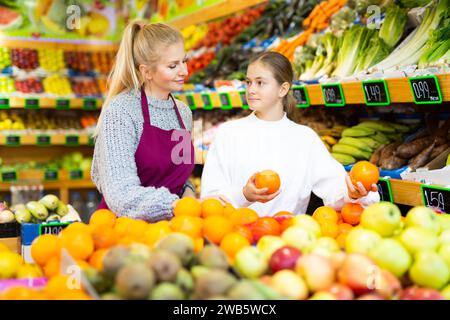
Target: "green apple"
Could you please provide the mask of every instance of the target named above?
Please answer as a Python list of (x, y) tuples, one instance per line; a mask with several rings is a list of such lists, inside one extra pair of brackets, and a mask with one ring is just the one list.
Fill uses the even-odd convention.
[(431, 209), (424, 206), (415, 207), (408, 211), (405, 221), (407, 227), (417, 226), (423, 228), (428, 229), (438, 234), (440, 230), (439, 220), (438, 222), (437, 214)]
[(450, 284), (448, 285), (440, 292), (442, 295), (446, 300), (450, 300)]
[(317, 240), (317, 241), (312, 247), (310, 251), (310, 253), (315, 253), (322, 256), (329, 257), (334, 253), (340, 251), (340, 249), (339, 245), (336, 240), (330, 237), (322, 237)]
[(261, 237), (258, 242), (256, 247), (264, 256), (268, 261), (274, 252), (278, 249), (282, 247), (286, 244), (284, 240), (277, 236), (267, 235), (262, 237)]
[(423, 251), (433, 251), (437, 249), (439, 243), (437, 235), (433, 231), (419, 227), (409, 227), (404, 230), (400, 236), (400, 240), (404, 247), (413, 255), (418, 252)]
[(241, 275), (247, 278), (257, 278), (263, 275), (268, 269), (268, 261), (260, 251), (255, 247), (245, 247), (238, 252), (235, 257), (235, 262), (234, 266)]
[(442, 289), (446, 285), (450, 278), (450, 273), (449, 268), (442, 257), (438, 253), (431, 251), (423, 251), (415, 254), (415, 260), (412, 266), (409, 271), (409, 275), (411, 280), (417, 285), (438, 290)]
[(450, 214), (436, 214), (440, 226), (441, 232), (442, 232), (450, 229)]
[(389, 239), (382, 239), (375, 248), (374, 248), (369, 252), (369, 256), (377, 263), (377, 265), (393, 273), (395, 276), (400, 277), (408, 270), (411, 264), (412, 260), (411, 256), (405, 248), (397, 240)]
[(310, 250), (317, 240), (315, 233), (311, 231), (301, 227), (297, 226), (291, 226), (284, 231), (281, 237), (287, 245), (290, 245), (298, 249), (304, 253), (308, 252)]
[(450, 230), (444, 230), (439, 236), (439, 242), (441, 245), (446, 243), (450, 243)]
[(304, 280), (298, 275), (294, 271), (285, 269), (279, 271), (274, 274), (271, 280), (271, 287), (277, 292), (283, 296), (287, 298), (303, 300), (308, 297), (308, 289), (306, 284)]
[(438, 251), (438, 253), (444, 260), (447, 264), (450, 269), (450, 243), (446, 243), (441, 245)]
[(357, 253), (368, 254), (372, 249), (376, 247), (381, 240), (381, 236), (377, 233), (371, 230), (366, 229), (362, 227), (356, 227), (351, 230), (347, 235), (345, 242), (345, 246), (346, 252), (351, 253)]
[(365, 228), (372, 230), (376, 232), (383, 237), (388, 237), (392, 236), (397, 229), (401, 227), (401, 215), (400, 211), (397, 206), (389, 202), (380, 202), (371, 205), (364, 210), (361, 216), (361, 221), (360, 225)]
[(300, 215), (298, 215), (293, 218), (292, 219), (292, 226), (297, 226), (309, 230), (314, 233), (317, 238), (321, 236), (321, 229), (320, 225), (315, 219), (308, 215), (304, 214)]

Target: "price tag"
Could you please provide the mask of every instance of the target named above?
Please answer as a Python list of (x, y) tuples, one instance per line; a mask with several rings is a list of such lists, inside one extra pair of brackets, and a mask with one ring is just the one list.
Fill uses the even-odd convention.
[(17, 179), (17, 172), (15, 171), (11, 171), (7, 172), (3, 172), (2, 175), (2, 181), (5, 182), (9, 182), (16, 181)]
[(389, 180), (384, 178), (380, 178), (378, 182), (377, 181), (378, 192), (380, 196), (380, 201), (394, 202), (393, 201), (393, 197), (392, 192), (391, 185)]
[(231, 99), (228, 93), (219, 93), (219, 97), (221, 104), (221, 108), (224, 109), (229, 110), (227, 109), (232, 109), (231, 103)]
[(44, 173), (44, 179), (47, 181), (51, 181), (58, 180), (59, 177), (58, 172), (59, 171), (53, 170), (46, 170)]
[(187, 103), (191, 110), (193, 110), (197, 109), (195, 102), (194, 96), (192, 94), (188, 94), (187, 93), (186, 98)]
[(69, 146), (78, 146), (79, 144), (79, 136), (75, 135), (67, 135), (66, 138), (66, 142), (65, 144)]
[(70, 108), (70, 100), (68, 99), (57, 99), (56, 102), (56, 109), (61, 110), (69, 110)]
[(390, 97), (388, 91), (387, 85), (385, 79), (379, 80), (368, 80), (362, 82), (364, 97), (366, 105), (371, 106), (381, 106), (390, 104)]
[(249, 109), (248, 102), (246, 96), (246, 91), (239, 91), (239, 95), (241, 100), (243, 110), (244, 109)]
[(31, 99), (25, 99), (25, 109), (39, 109), (39, 99), (33, 98)]
[(429, 76), (424, 76), (409, 78), (409, 82), (412, 92), (415, 104), (438, 104), (442, 103), (442, 96), (440, 88), (437, 77), (434, 74)]
[(39, 146), (49, 146), (51, 143), (51, 137), (48, 135), (37, 135), (36, 138), (36, 144)]
[(20, 136), (16, 135), (10, 135), (6, 136), (6, 145), (9, 146), (20, 146), (21, 142)]
[(0, 109), (9, 109), (10, 107), (9, 99), (7, 98), (0, 98)]
[(324, 101), (326, 106), (334, 107), (338, 107), (345, 106), (345, 101), (343, 92), (341, 84), (324, 84), (322, 85), (321, 85), (323, 96)]
[(435, 186), (421, 185), (422, 196), (424, 205), (432, 208), (437, 211), (445, 213), (450, 213), (450, 188), (447, 188)]
[(44, 223), (39, 225), (39, 235), (48, 234), (57, 235), (69, 225), (71, 223), (66, 223), (56, 222), (54, 223)]
[(83, 104), (83, 108), (86, 110), (96, 110), (97, 108), (97, 100), (95, 99), (84, 99)]
[(83, 171), (79, 170), (72, 170), (69, 172), (70, 178), (71, 180), (75, 180), (82, 179), (83, 177)]
[(214, 108), (213, 107), (211, 100), (210, 94), (201, 94), (201, 98), (204, 106), (203, 108), (206, 110), (210, 110)]
[(308, 94), (306, 88), (303, 86), (293, 86), (292, 89), (293, 95), (297, 102), (297, 107), (300, 108), (306, 108), (310, 106), (310, 102)]

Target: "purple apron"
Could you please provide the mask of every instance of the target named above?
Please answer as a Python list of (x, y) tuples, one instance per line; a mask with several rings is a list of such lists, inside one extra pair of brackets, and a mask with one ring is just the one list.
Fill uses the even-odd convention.
[[(141, 186), (158, 188), (165, 187), (169, 189), (172, 194), (180, 194), (185, 183), (191, 174), (195, 166), (194, 159), (195, 155), (190, 133), (185, 127), (174, 99), (170, 96), (173, 102), (176, 114), (179, 122), (182, 129), (164, 130), (151, 125), (149, 109), (147, 98), (144, 89), (141, 87), (141, 106), (144, 120), (143, 127), (143, 131), (135, 155), (135, 160), (137, 168), (137, 172), (141, 182)], [(183, 150), (182, 146), (187, 142), (188, 140), (191, 153), (189, 161), (183, 162)], [(98, 209), (109, 209), (103, 197)], [(180, 135), (184, 142), (179, 141)], [(174, 162), (173, 155), (177, 157)], [(178, 150), (180, 152), (172, 152)]]

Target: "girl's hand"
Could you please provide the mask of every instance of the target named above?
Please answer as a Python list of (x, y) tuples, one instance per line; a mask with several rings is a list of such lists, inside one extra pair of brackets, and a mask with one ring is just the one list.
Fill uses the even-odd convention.
[(273, 199), (280, 194), (281, 190), (279, 190), (276, 192), (271, 194), (267, 194), (268, 190), (268, 188), (266, 188), (258, 189), (255, 184), (256, 173), (250, 177), (243, 189), (243, 193), (245, 198), (250, 202), (258, 202), (265, 203), (272, 200)]
[(222, 195), (217, 195), (213, 196), (208, 196), (204, 198), (201, 199), (201, 201), (212, 198), (212, 199), (216, 199), (220, 201), (223, 206), (226, 206), (228, 202), (229, 203), (231, 204), (231, 202), (226, 196)]
[(358, 199), (367, 195), (369, 191), (377, 192), (378, 190), (377, 186), (376, 184), (372, 184), (372, 186), (371, 190), (367, 191), (364, 186), (361, 182), (357, 182), (356, 186), (354, 185), (353, 184), (351, 180), (349, 175), (347, 175), (346, 178), (346, 182), (348, 190), (348, 194), (350, 198), (354, 199)]

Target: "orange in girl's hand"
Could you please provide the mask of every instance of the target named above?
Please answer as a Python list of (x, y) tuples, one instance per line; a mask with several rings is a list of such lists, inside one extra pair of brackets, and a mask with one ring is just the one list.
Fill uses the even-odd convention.
[(341, 212), (342, 218), (344, 222), (353, 225), (358, 225), (360, 222), (361, 216), (364, 210), (361, 205), (354, 203), (348, 203), (342, 208)]
[(244, 225), (252, 223), (256, 221), (259, 217), (257, 213), (253, 210), (249, 208), (241, 208), (234, 210), (231, 214), (231, 222), (235, 225)]
[(200, 217), (202, 213), (202, 206), (200, 202), (196, 199), (191, 197), (186, 197), (177, 201), (174, 210), (174, 215), (175, 217), (180, 216), (189, 216)]
[(364, 186), (367, 191), (370, 191), (372, 187), (372, 184), (376, 184), (379, 179), (379, 169), (373, 164), (368, 161), (358, 161), (352, 168), (349, 174), (352, 182), (356, 186), (357, 182), (361, 182)]
[(262, 236), (268, 235), (272, 235), (276, 236), (280, 235), (281, 231), (280, 225), (279, 224), (274, 218), (270, 217), (262, 217), (257, 220), (257, 221), (250, 225), (250, 228), (252, 232), (254, 240), (257, 243)]
[(202, 230), (204, 222), (201, 218), (192, 216), (175, 216), (170, 222), (171, 230), (175, 232), (180, 232), (188, 235), (193, 238), (197, 238), (202, 236)]
[(91, 215), (89, 222), (89, 224), (95, 227), (110, 227), (110, 228), (114, 227), (114, 225), (116, 221), (116, 216), (114, 213), (109, 210), (105, 209), (101, 209), (96, 211)]
[(55, 235), (48, 234), (44, 234), (35, 239), (32, 243), (31, 248), (31, 255), (35, 263), (43, 267), (52, 257), (59, 257), (61, 250), (61, 242), (59, 238)]
[(222, 216), (224, 213), (224, 207), (220, 201), (216, 199), (212, 198), (203, 201), (201, 207), (202, 205), (202, 218), (206, 218), (210, 216)]
[(315, 210), (312, 216), (316, 221), (320, 223), (328, 221), (336, 223), (338, 222), (339, 216), (337, 212), (332, 208), (327, 206), (321, 206)]
[(267, 194), (271, 194), (274, 193), (279, 190), (281, 183), (279, 175), (274, 171), (272, 170), (264, 170), (262, 171), (257, 173), (255, 179), (255, 184), (258, 189), (267, 188), (268, 188)]
[(235, 225), (233, 228), (233, 232), (236, 233), (238, 233), (244, 237), (248, 240), (250, 244), (253, 244), (254, 240), (253, 241), (253, 236), (252, 232), (248, 226), (240, 225)]
[(224, 237), (228, 233), (232, 232), (233, 226), (230, 220), (222, 216), (212, 216), (205, 219), (204, 222), (203, 235), (207, 238), (212, 242), (218, 245)]
[(231, 260), (234, 260), (235, 256), (239, 250), (243, 248), (244, 247), (250, 246), (250, 242), (245, 237), (238, 233), (234, 232), (226, 235), (222, 240), (220, 244), (220, 248), (224, 251)]

